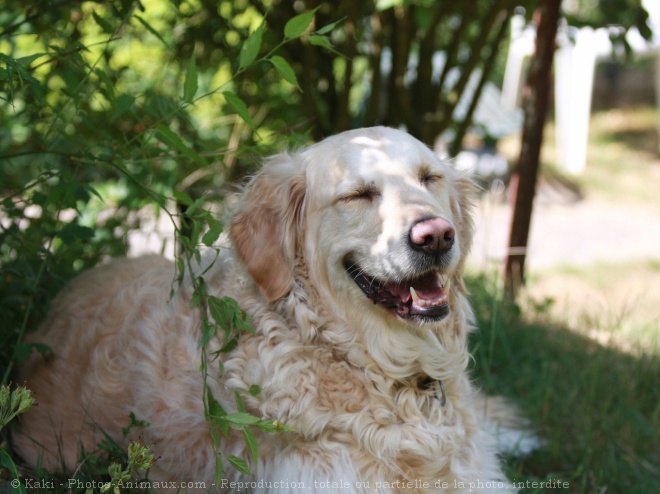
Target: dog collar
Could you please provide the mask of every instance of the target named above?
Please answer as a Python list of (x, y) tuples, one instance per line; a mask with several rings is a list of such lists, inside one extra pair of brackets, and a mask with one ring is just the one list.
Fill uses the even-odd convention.
[(446, 395), (444, 384), (442, 380), (437, 380), (430, 377), (426, 377), (422, 382), (422, 386), (426, 389), (433, 390), (435, 398), (439, 401), (441, 406), (445, 406), (447, 400)]

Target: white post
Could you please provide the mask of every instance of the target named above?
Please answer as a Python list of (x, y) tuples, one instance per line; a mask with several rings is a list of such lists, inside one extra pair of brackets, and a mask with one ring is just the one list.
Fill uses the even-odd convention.
[(514, 15), (511, 20), (511, 32), (509, 50), (505, 70), (503, 83), (501, 101), (506, 108), (511, 110), (517, 108), (522, 85), (524, 61), (526, 57), (530, 57), (534, 50), (535, 30), (532, 26), (525, 26), (526, 21), (523, 15)]
[(571, 103), (571, 86), (574, 82), (572, 79), (572, 68), (573, 52), (575, 48), (567, 33), (568, 28), (564, 20), (557, 36), (557, 47), (554, 58), (555, 94), (555, 118), (557, 155), (558, 165), (563, 168), (566, 167), (570, 137)]
[[(658, 111), (658, 135), (660, 135), (660, 48), (654, 52), (655, 70), (655, 89), (656, 103)], [(657, 150), (660, 152), (660, 142)]]
[(560, 163), (567, 172), (573, 174), (579, 174), (584, 170), (586, 163), (590, 113), (595, 66), (598, 49), (598, 37), (596, 32), (590, 28), (576, 29), (574, 46), (570, 41), (557, 51), (555, 60), (557, 145)]

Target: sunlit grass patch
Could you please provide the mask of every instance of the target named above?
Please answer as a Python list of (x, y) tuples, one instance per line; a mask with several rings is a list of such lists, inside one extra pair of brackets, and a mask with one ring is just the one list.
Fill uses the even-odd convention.
[(572, 331), (592, 339), (603, 345), (636, 355), (660, 355), (660, 265), (658, 261), (648, 260), (615, 264), (597, 263), (586, 266), (564, 266), (532, 272), (524, 296), (523, 305), (528, 312), (545, 303), (549, 320), (560, 321)]

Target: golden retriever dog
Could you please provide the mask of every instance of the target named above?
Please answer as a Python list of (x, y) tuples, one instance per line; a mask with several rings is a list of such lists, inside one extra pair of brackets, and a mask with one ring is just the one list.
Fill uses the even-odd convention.
[[(294, 431), (275, 433), (255, 431), (260, 455), (251, 477), (227, 468), (222, 485), (214, 485), (216, 456), (204, 411), (199, 308), (191, 308), (190, 277), (171, 295), (175, 272), (174, 263), (155, 257), (113, 261), (81, 275), (56, 300), (44, 326), (30, 338), (52, 348), (53, 358), (32, 357), (22, 376), (40, 405), (26, 414), (13, 444), (26, 462), (53, 470), (76, 468), (81, 449), (93, 452), (105, 433), (121, 443), (130, 412), (150, 425), (130, 433), (127, 439), (139, 437), (159, 457), (149, 473), (150, 480), (191, 483), (210, 490), (252, 492), (489, 492), (512, 491), (498, 464), (494, 442), (485, 430), (480, 398), (470, 380), (467, 338), (473, 319), (462, 275), (472, 236), (471, 201), (475, 186), (420, 142), (400, 130), (378, 127), (345, 132), (294, 153), (284, 153), (268, 159), (240, 197), (228, 229), (229, 242), (214, 262), (206, 261), (198, 267), (212, 296), (232, 296), (250, 317), (255, 333), (242, 335), (236, 348), (213, 359), (224, 338), (220, 330), (207, 347), (210, 373), (207, 383), (214, 398), (229, 412), (236, 411), (234, 392), (240, 393), (249, 413), (284, 423)], [(241, 436), (230, 436), (219, 445), (222, 454), (251, 458)], [(255, 384), (262, 390), (254, 397), (248, 392)]]

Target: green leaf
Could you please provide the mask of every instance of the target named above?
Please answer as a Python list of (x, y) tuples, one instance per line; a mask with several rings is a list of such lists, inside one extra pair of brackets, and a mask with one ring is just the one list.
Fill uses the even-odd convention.
[[(206, 299), (208, 295), (206, 294), (208, 293), (206, 284), (204, 278), (198, 275), (195, 279), (197, 285), (194, 290), (191, 299), (189, 307), (198, 307), (202, 305), (202, 300)], [(186, 238), (187, 237), (182, 237), (182, 240)]]
[(183, 97), (184, 101), (188, 103), (192, 103), (194, 97), (198, 89), (198, 80), (196, 66), (196, 60), (194, 54), (190, 58), (188, 65), (185, 77), (184, 86), (184, 92)]
[(239, 393), (235, 390), (234, 391), (234, 395), (237, 407), (238, 412), (242, 412), (244, 413), (246, 412), (246, 408), (243, 400)]
[(213, 318), (224, 333), (224, 347), (231, 343), (232, 333), (234, 329), (234, 322), (233, 324), (234, 317), (232, 308), (228, 303), (229, 298), (227, 296), (220, 299), (210, 296), (208, 302), (210, 311)]
[(68, 223), (56, 235), (66, 244), (72, 244), (76, 242), (86, 242), (95, 236), (95, 232), (93, 229), (74, 223)]
[(47, 345), (42, 343), (32, 343), (31, 345), (42, 357), (47, 358), (52, 356), (53, 352), (51, 348)]
[(284, 31), (285, 37), (289, 39), (298, 38), (303, 35), (310, 25), (313, 19), (315, 13), (318, 7), (312, 10), (296, 16), (291, 19), (285, 24)]
[(208, 344), (215, 335), (216, 331), (215, 325), (208, 322), (203, 322), (200, 326), (201, 333), (202, 337), (201, 342), (201, 346), (204, 347)]
[[(35, 96), (40, 100), (44, 97), (44, 88), (38, 80), (33, 77), (27, 68), (30, 57), (26, 57), (16, 60), (4, 54), (0, 53), (0, 61), (5, 62), (7, 70), (0, 72), (0, 80), (6, 80), (10, 81), (16, 78), (22, 86), (26, 81), (32, 90)], [(9, 85), (9, 90), (10, 96), (9, 101), (13, 101), (13, 85)]]
[(317, 46), (319, 46), (330, 49), (334, 49), (328, 37), (327, 36), (311, 35), (309, 38), (311, 44)]
[(185, 213), (184, 211), (185, 216), (190, 217), (194, 216), (195, 213), (200, 206), (205, 202), (207, 197), (206, 195), (202, 195), (186, 208)]
[(94, 70), (94, 71), (101, 80), (103, 81), (105, 89), (106, 90), (110, 100), (114, 101), (115, 97), (115, 90), (113, 81), (111, 80), (106, 71), (105, 71), (98, 68)]
[(74, 183), (62, 180), (56, 185), (55, 185), (50, 189), (48, 202), (52, 204), (58, 204), (58, 207), (63, 209), (69, 207), (76, 208), (77, 204), (77, 199), (73, 193), (73, 189), (77, 185)]
[(248, 391), (251, 396), (255, 396), (255, 397), (260, 394), (261, 390), (260, 386), (254, 384), (252, 385), (251, 385)]
[(227, 459), (232, 466), (241, 473), (247, 475), (251, 474), (250, 470), (248, 466), (244, 460), (238, 457), (232, 455), (227, 457)]
[(231, 319), (231, 315), (229, 313), (226, 302), (226, 298), (220, 299), (212, 295), (208, 297), (208, 304), (211, 315), (218, 325), (224, 328), (226, 326), (230, 323)]
[[(12, 477), (17, 480), (23, 477), (19, 473), (17, 468), (12, 458), (8, 452), (3, 448), (5, 447), (0, 447), (0, 466), (4, 466), (8, 470), (11, 472), (10, 479)], [(13, 484), (10, 492), (17, 494), (24, 494), (27, 492), (23, 481), (19, 481), (17, 486), (14, 487)], [(10, 483), (7, 481), (3, 481), (3, 483)]]
[(219, 443), (219, 438), (217, 434), (218, 431), (226, 436), (229, 432), (229, 425), (225, 419), (227, 413), (217, 400), (213, 396), (211, 390), (207, 387), (208, 411), (208, 415), (211, 420), (211, 422), (217, 429), (212, 427), (211, 430), (213, 437), (214, 444)]
[(332, 31), (336, 26), (345, 20), (345, 17), (342, 18), (317, 30), (315, 33), (319, 35), (323, 35), (328, 33)]
[(223, 346), (220, 348), (219, 353), (228, 353), (232, 351), (237, 347), (238, 343), (238, 337), (234, 337), (223, 343)]
[(155, 126), (156, 132), (156, 138), (170, 148), (186, 154), (190, 151), (179, 136), (175, 133), (168, 127), (160, 123)]
[(189, 194), (184, 191), (180, 190), (174, 190), (172, 193), (173, 198), (179, 203), (184, 205), (186, 206), (190, 206), (193, 202), (193, 201)]
[(246, 426), (253, 425), (257, 424), (261, 419), (260, 419), (245, 412), (238, 412), (226, 415), (224, 418), (232, 427), (237, 428), (242, 428)]
[(220, 455), (216, 456), (216, 485), (218, 486), (222, 485), (224, 473), (224, 464)]
[(101, 201), (104, 202), (103, 196), (91, 185), (87, 184), (84, 187), (90, 194), (94, 196)]
[(95, 21), (102, 29), (106, 34), (113, 34), (114, 30), (110, 24), (104, 19), (98, 15), (97, 15), (95, 11), (92, 11), (92, 15)]
[(217, 401), (212, 395), (210, 391), (208, 391), (209, 403), (209, 414), (212, 416), (217, 418), (226, 416), (227, 414), (223, 407)]
[(241, 47), (241, 50), (239, 56), (239, 68), (244, 68), (250, 65), (256, 58), (261, 47), (264, 23), (262, 23), (245, 41)]
[(330, 39), (326, 36), (312, 35), (309, 38), (310, 43), (313, 45), (322, 47), (327, 49), (341, 57), (347, 58), (344, 55), (336, 50), (331, 43)]
[(204, 235), (201, 240), (203, 244), (209, 247), (213, 245), (218, 239), (220, 235), (223, 230), (223, 226), (222, 222), (214, 220), (209, 220), (209, 229)]
[(136, 18), (145, 28), (146, 29), (158, 39), (169, 49), (169, 45), (166, 41), (160, 34), (157, 30), (156, 30), (145, 20), (140, 16), (135, 14), (132, 16)]
[(235, 322), (237, 329), (242, 332), (247, 333), (255, 333), (254, 328), (251, 321), (245, 312), (239, 308), (240, 312), (236, 314)]
[(223, 436), (227, 437), (229, 433), (229, 429), (230, 427), (228, 423), (224, 417), (217, 417), (211, 416), (211, 421), (213, 425), (217, 428), (216, 434), (219, 443), (219, 437), (217, 434), (218, 430)]
[(90, 198), (90, 195), (85, 185), (77, 184), (71, 190), (74, 197), (77, 201), (88, 202)]
[(16, 59), (16, 62), (20, 64), (22, 66), (26, 68), (28, 68), (32, 63), (33, 62), (39, 58), (40, 58), (49, 54), (43, 52), (39, 53), (38, 53)]
[(239, 97), (233, 93), (228, 91), (222, 93), (230, 107), (246, 122), (253, 131), (256, 131), (256, 127), (254, 123), (247, 107), (243, 101)]
[(170, 128), (160, 123), (155, 126), (156, 134), (156, 138), (171, 149), (178, 151), (182, 154), (190, 158), (194, 161), (201, 165), (205, 164), (203, 159), (196, 153), (186, 146), (186, 145), (177, 134), (173, 132)]
[[(183, 258), (179, 256), (177, 256), (175, 261), (177, 266), (176, 272), (177, 276), (177, 280), (178, 284), (182, 284), (183, 278), (185, 274), (185, 266)], [(173, 293), (169, 294), (172, 298), (173, 294)], [(172, 287), (173, 291), (174, 287)]]
[(281, 76), (284, 80), (293, 85), (297, 88), (300, 89), (295, 73), (293, 69), (290, 65), (283, 57), (279, 56), (273, 56), (270, 61)]
[(253, 433), (248, 427), (243, 430), (244, 439), (247, 447), (250, 454), (251, 461), (255, 468), (258, 463), (258, 444), (255, 437)]
[(25, 343), (17, 343), (13, 349), (13, 358), (19, 363), (24, 363), (29, 359), (32, 352), (32, 345)]
[[(246, 313), (240, 307), (236, 301), (230, 297), (226, 296), (220, 299), (214, 296), (209, 296), (207, 302), (212, 317), (216, 322), (225, 332), (225, 337), (229, 338), (232, 331), (237, 330), (240, 332), (254, 332), (251, 322)], [(228, 340), (225, 345), (235, 344)]]
[(125, 94), (121, 94), (115, 101), (115, 113), (119, 116), (131, 109), (133, 104), (135, 103), (135, 97)]

